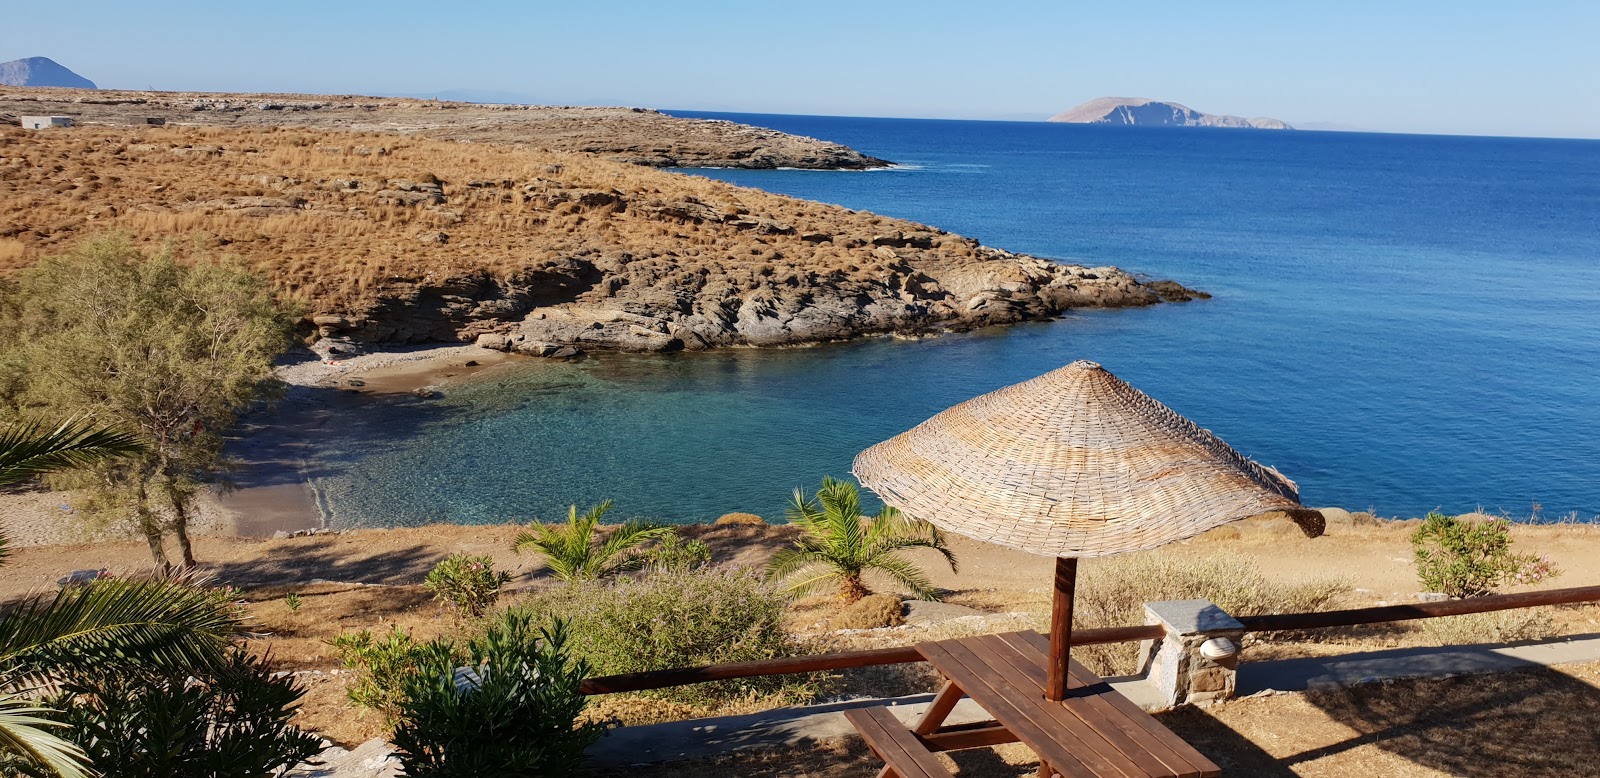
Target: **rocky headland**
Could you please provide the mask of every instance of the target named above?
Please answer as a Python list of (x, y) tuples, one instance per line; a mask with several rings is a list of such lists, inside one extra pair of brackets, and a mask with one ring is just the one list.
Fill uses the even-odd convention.
[(0, 124), (15, 124), (22, 115), (60, 115), (72, 117), (79, 125), (144, 126), (153, 120), (172, 126), (223, 127), (271, 127), (392, 133), (438, 139), (517, 145), (559, 152), (582, 152), (625, 163), (654, 167), (730, 167), (735, 168), (870, 169), (892, 164), (838, 144), (727, 121), (681, 118), (642, 108), (497, 105), (405, 98), (288, 94), (216, 93), (20, 88), (0, 90)]
[(1200, 295), (1173, 282), (1146, 282), (1114, 267), (1088, 267), (1006, 252), (926, 225), (581, 155), (385, 134), (271, 129), (89, 127), (41, 131), (0, 128), (0, 267), (22, 267), (86, 234), (121, 231), (153, 246), (176, 237), (201, 235), (199, 253), (236, 257), (263, 270), (281, 290), (308, 310), (304, 334), (354, 343), (475, 342), (498, 349), (544, 356), (569, 356), (587, 348), (646, 351), (802, 344), (884, 333), (920, 333), (1049, 318), (1071, 308), (1142, 306)]
[(1215, 127), (1287, 130), (1294, 128), (1281, 120), (1265, 117), (1244, 117), (1203, 113), (1177, 103), (1151, 100), (1147, 98), (1104, 97), (1092, 100), (1051, 117), (1050, 122), (1100, 124), (1127, 126)]

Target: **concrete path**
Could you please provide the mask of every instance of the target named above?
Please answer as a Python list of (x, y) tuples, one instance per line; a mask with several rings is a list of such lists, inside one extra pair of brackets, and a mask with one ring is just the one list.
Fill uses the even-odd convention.
[(1399, 678), (1436, 678), (1460, 675), (1513, 671), (1542, 666), (1600, 661), (1600, 635), (1580, 635), (1548, 641), (1507, 645), (1500, 644), (1397, 649), (1324, 657), (1240, 664), (1237, 694), (1245, 696), (1269, 690), (1298, 691), (1327, 686), (1345, 686)]
[[(1401, 649), (1328, 657), (1241, 664), (1237, 690), (1240, 697), (1271, 690), (1290, 692), (1330, 685), (1344, 686), (1398, 678), (1435, 677), (1516, 670), (1568, 663), (1600, 661), (1600, 635), (1584, 635), (1538, 643)], [(675, 722), (613, 730), (589, 751), (592, 765), (618, 767), (709, 757), (754, 747), (795, 745), (803, 741), (837, 739), (855, 733), (842, 714), (849, 708), (888, 704), (903, 721), (912, 722), (928, 707), (932, 694), (887, 699), (865, 699), (775, 710), (749, 715)], [(1141, 677), (1108, 679), (1113, 687), (1146, 708), (1159, 699)], [(990, 718), (969, 699), (964, 699), (950, 716), (950, 723), (966, 723)]]

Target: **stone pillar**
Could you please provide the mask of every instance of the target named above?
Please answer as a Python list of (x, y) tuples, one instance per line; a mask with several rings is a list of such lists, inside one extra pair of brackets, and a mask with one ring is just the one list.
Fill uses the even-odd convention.
[(1162, 640), (1146, 640), (1141, 647), (1147, 670), (1147, 684), (1160, 697), (1163, 709), (1230, 699), (1235, 693), (1237, 667), (1244, 629), (1242, 624), (1208, 600), (1181, 600), (1145, 604), (1146, 624), (1160, 624), (1166, 631)]

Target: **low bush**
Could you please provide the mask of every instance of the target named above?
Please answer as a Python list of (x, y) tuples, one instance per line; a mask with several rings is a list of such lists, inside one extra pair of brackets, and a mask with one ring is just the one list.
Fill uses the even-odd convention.
[(408, 632), (395, 627), (381, 639), (366, 630), (342, 635), (335, 639), (333, 644), (344, 666), (355, 671), (357, 677), (347, 692), (351, 701), (362, 707), (381, 713), (391, 723), (398, 717), (403, 699), (403, 684), (406, 678), (414, 673), (427, 654), (426, 644), (416, 642)]
[[(597, 674), (604, 675), (720, 663), (768, 659), (806, 653), (806, 649), (782, 626), (787, 597), (752, 572), (702, 568), (688, 571), (660, 571), (638, 579), (560, 588), (535, 596), (527, 606), (545, 621), (562, 620), (569, 624), (572, 651), (589, 662)], [(777, 695), (792, 701), (808, 700), (816, 691), (816, 681), (799, 675), (732, 680), (653, 691), (647, 695), (694, 705), (711, 705), (756, 695)]]
[(721, 526), (735, 525), (740, 526), (767, 526), (767, 522), (758, 515), (742, 512), (731, 512), (723, 515), (714, 521), (714, 525)]
[(1491, 594), (1500, 585), (1534, 583), (1559, 575), (1559, 571), (1547, 557), (1513, 552), (1509, 521), (1501, 519), (1471, 520), (1431, 511), (1411, 537), (1419, 580), (1425, 589), (1459, 598)]
[[(1257, 570), (1252, 560), (1233, 554), (1198, 556), (1156, 553), (1145, 553), (1094, 561), (1081, 577), (1076, 591), (1074, 624), (1079, 627), (1100, 627), (1144, 624), (1144, 602), (1181, 599), (1208, 599), (1233, 616), (1328, 610), (1350, 591), (1349, 583), (1339, 578), (1321, 578), (1287, 584), (1270, 581)], [(1102, 676), (1136, 671), (1137, 645), (1125, 643), (1075, 647), (1072, 654)]]
[(424, 587), (440, 601), (449, 604), (458, 613), (479, 617), (491, 609), (499, 597), (500, 589), (513, 578), (509, 573), (496, 571), (491, 557), (453, 554), (436, 565), (425, 578)]
[(873, 594), (843, 608), (833, 620), (833, 627), (840, 629), (873, 629), (897, 626), (904, 624), (904, 604), (898, 596), (887, 594)]
[(1420, 622), (1421, 631), (1428, 639), (1441, 645), (1461, 645), (1491, 643), (1508, 643), (1553, 637), (1558, 631), (1550, 608), (1523, 608), (1447, 617), (1425, 619)]
[(674, 532), (662, 537), (648, 553), (650, 567), (660, 571), (686, 571), (706, 566), (711, 560), (710, 547), (699, 539), (684, 539), (681, 534)]
[(397, 756), (409, 778), (447, 778), (479, 776), (536, 777), (551, 778), (572, 774), (581, 764), (585, 749), (602, 734), (603, 724), (579, 721), (587, 700), (580, 690), (581, 681), (591, 673), (586, 662), (569, 658), (566, 626), (558, 621), (540, 630), (528, 614), (514, 611), (504, 614), (461, 648), (441, 639), (425, 644), (415, 668), (403, 677), (399, 719), (393, 737)]
[(322, 740), (289, 724), (304, 693), (290, 677), (276, 676), (265, 661), (236, 648), (216, 667), (198, 671), (140, 669), (126, 665), (93, 663), (73, 668), (61, 684), (62, 694), (50, 704), (61, 712), (62, 734), (83, 748), (92, 766), (102, 775), (124, 778), (257, 778), (301, 762), (323, 751)]

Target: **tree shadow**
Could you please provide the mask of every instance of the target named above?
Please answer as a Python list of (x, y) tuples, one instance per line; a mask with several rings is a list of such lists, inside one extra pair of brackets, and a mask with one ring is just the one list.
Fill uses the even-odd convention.
[(1178, 736), (1220, 767), (1224, 776), (1247, 776), (1267, 778), (1294, 778), (1296, 773), (1244, 736), (1201, 709), (1186, 707), (1156, 714), (1156, 718)]
[(1514, 672), (1464, 676), (1435, 680), (1404, 680), (1306, 692), (1306, 700), (1337, 721), (1362, 734), (1345, 741), (1287, 757), (1286, 765), (1308, 762), (1370, 744), (1423, 766), (1456, 776), (1566, 776), (1595, 774), (1600, 758), (1600, 688), (1566, 674), (1542, 667)]
[(340, 543), (340, 536), (332, 535), (297, 544), (283, 553), (268, 554), (246, 560), (224, 562), (211, 566), (219, 583), (248, 588), (303, 583), (319, 580), (376, 585), (418, 585), (436, 564), (447, 555), (442, 550), (419, 544), (400, 549), (378, 548), (365, 551), (346, 542)]

